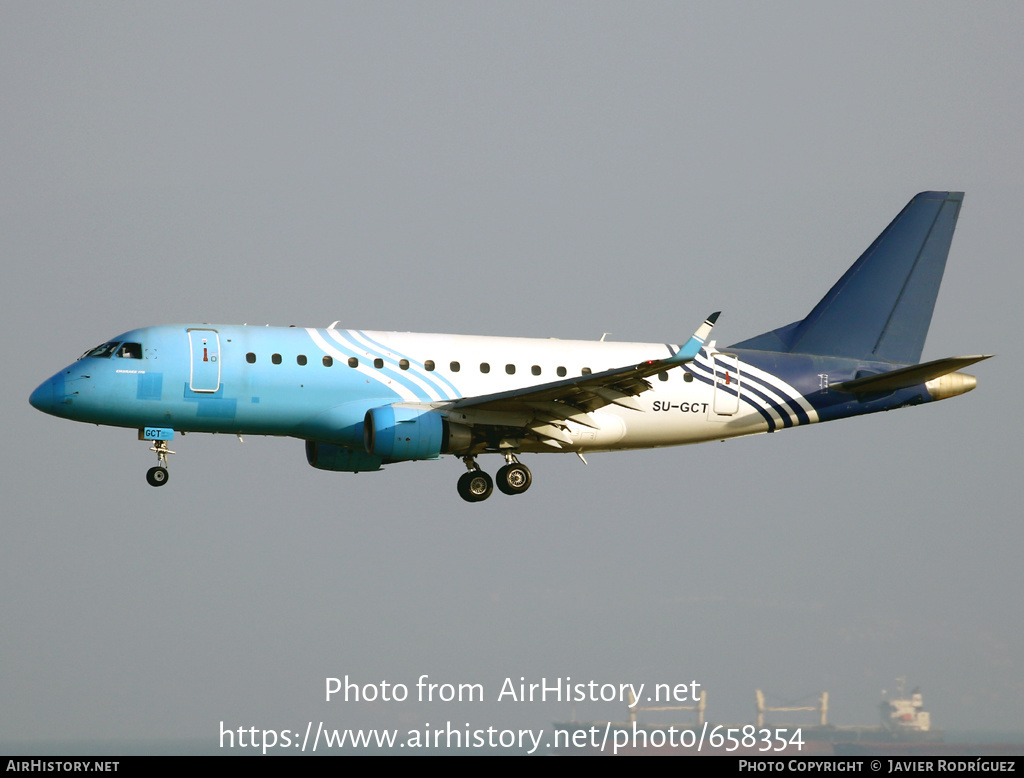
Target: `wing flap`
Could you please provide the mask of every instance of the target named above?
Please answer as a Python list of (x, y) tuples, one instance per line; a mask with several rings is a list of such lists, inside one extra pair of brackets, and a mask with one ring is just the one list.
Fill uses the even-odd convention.
[(564, 402), (537, 402), (527, 401), (525, 405), (541, 412), (549, 420), (561, 419), (594, 429), (600, 428), (586, 413)]
[[(642, 390), (631, 392), (627, 394), (612, 388), (600, 387), (592, 387), (588, 391), (609, 402), (628, 409), (643, 412), (642, 408), (632, 395), (637, 394)], [(649, 382), (646, 388), (651, 388)]]
[(569, 445), (573, 442), (571, 436), (560, 427), (554, 425), (549, 423), (533, 422), (526, 427), (542, 438), (545, 438)]

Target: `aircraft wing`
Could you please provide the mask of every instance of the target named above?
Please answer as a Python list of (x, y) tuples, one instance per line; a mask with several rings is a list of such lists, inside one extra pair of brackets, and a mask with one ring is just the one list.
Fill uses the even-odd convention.
[(464, 424), (517, 428), (525, 431), (553, 449), (573, 443), (564, 425), (569, 421), (595, 429), (599, 427), (587, 414), (610, 404), (638, 411), (643, 410), (634, 397), (652, 388), (647, 378), (693, 360), (702, 348), (721, 312), (712, 313), (676, 354), (664, 359), (656, 359), (597, 373), (486, 395), (464, 398), (431, 405), (450, 419)]

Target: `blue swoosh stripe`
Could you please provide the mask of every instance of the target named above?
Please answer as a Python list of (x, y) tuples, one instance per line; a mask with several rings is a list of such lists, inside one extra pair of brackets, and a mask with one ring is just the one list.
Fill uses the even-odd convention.
[(787, 410), (766, 394), (758, 387), (753, 386), (749, 381), (743, 385), (743, 391), (758, 397), (766, 404), (777, 411), (783, 422), (783, 428), (795, 427), (797, 422), (794, 422), (792, 415), (785, 411)]
[[(759, 412), (763, 417), (772, 419), (771, 424), (773, 430), (780, 425), (768, 411), (758, 404), (746, 398), (746, 394), (755, 395), (761, 399), (777, 413), (783, 428), (794, 426), (793, 418), (787, 404), (782, 404), (766, 395), (763, 387), (759, 387), (754, 379), (748, 379), (749, 377), (741, 371), (741, 390), (740, 399)], [(710, 377), (704, 380), (710, 385), (715, 386), (712, 368), (708, 365), (694, 362), (690, 365), (708, 373)], [(737, 391), (720, 385), (716, 388), (735, 396)]]
[[(745, 386), (778, 411), (780, 416), (784, 419), (784, 427), (791, 427), (800, 424), (809, 424), (810, 420), (808, 414), (791, 395), (791, 392), (766, 380), (754, 376), (742, 370), (743, 363), (739, 361), (741, 381), (741, 386)], [(710, 365), (696, 362), (694, 364), (713, 375), (713, 370)], [(781, 396), (782, 400), (774, 400), (767, 396), (767, 392)], [(796, 422), (793, 421), (792, 416), (796, 416)]]
[[(427, 402), (433, 401), (422, 387), (412, 381), (398, 370), (387, 367), (387, 359), (384, 368), (375, 368), (384, 376), (396, 382), (410, 391), (417, 399)], [(344, 338), (349, 344), (350, 356), (365, 358), (366, 348), (354, 342), (348, 332), (343, 330), (330, 330)], [(344, 345), (328, 334), (327, 340), (344, 352), (346, 351)], [(379, 358), (384, 359), (382, 356), (378, 355)]]
[[(741, 396), (740, 399), (760, 414), (764, 418), (768, 425), (770, 431), (775, 431), (778, 425), (775, 419), (768, 410), (760, 406)], [(694, 362), (690, 362), (684, 369), (691, 373), (697, 380), (710, 386), (714, 386), (714, 379), (695, 373), (692, 367), (696, 366), (701, 367)], [(787, 414), (779, 413), (780, 417), (786, 420)]]
[[(798, 401), (799, 395), (794, 397), (792, 392), (773, 382), (766, 379), (752, 376), (749, 372), (742, 374), (748, 383), (753, 383), (782, 397), (786, 406), (797, 419), (792, 426), (811, 423), (808, 413)], [(773, 380), (780, 380), (775, 376), (769, 375)]]
[[(446, 378), (441, 374), (426, 370), (424, 364), (412, 358), (407, 354), (398, 352), (372, 339), (363, 331), (356, 331), (361, 337), (378, 348), (384, 353), (389, 352), (409, 361), (410, 365), (418, 367), (417, 376), (431, 384), (440, 395), (449, 399), (455, 399), (462, 396), (458, 389)], [(444, 388), (441, 383), (446, 384), (448, 389)]]
[[(355, 330), (348, 330), (343, 333), (356, 347), (372, 354), (377, 358), (384, 360), (390, 367), (391, 371), (398, 370), (401, 377), (408, 381), (419, 382), (419, 390), (428, 392), (428, 401), (433, 402), (435, 398), (429, 396), (429, 392), (433, 392), (442, 400), (453, 399), (452, 393), (445, 387), (438, 384), (437, 377), (423, 369), (422, 364), (367, 337), (364, 332)], [(400, 359), (406, 359), (409, 363), (409, 368), (403, 369), (400, 364)], [(456, 392), (455, 397), (459, 396)]]
[(423, 386), (415, 382), (407, 372), (399, 369), (397, 360), (386, 356), (382, 353), (376, 353), (373, 349), (369, 349), (355, 338), (349, 330), (333, 330), (347, 341), (356, 352), (355, 356), (365, 358), (367, 352), (384, 362), (384, 367), (376, 368), (389, 378), (406, 387), (415, 394), (418, 399), (427, 402), (433, 402), (434, 400)]

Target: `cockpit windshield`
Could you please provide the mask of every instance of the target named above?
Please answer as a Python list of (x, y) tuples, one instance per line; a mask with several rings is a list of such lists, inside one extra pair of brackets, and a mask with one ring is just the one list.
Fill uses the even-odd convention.
[(79, 359), (90, 357), (97, 358), (109, 358), (115, 355), (120, 358), (143, 359), (143, 346), (139, 343), (114, 341), (103, 344), (84, 353)]
[(100, 358), (108, 358), (113, 355), (120, 343), (118, 342), (108, 342), (83, 353), (80, 359), (89, 357)]

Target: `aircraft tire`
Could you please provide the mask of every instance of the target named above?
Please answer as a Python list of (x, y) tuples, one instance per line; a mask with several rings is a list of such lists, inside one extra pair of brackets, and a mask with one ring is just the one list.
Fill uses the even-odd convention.
[(516, 495), (524, 493), (532, 483), (532, 474), (526, 466), (520, 463), (514, 463), (501, 467), (496, 474), (496, 485), (501, 492), (508, 495)]
[(481, 470), (475, 470), (463, 474), (458, 481), (458, 492), (463, 499), (469, 502), (478, 502), (486, 499), (493, 493), (493, 481), (487, 473)]
[(169, 479), (169, 473), (166, 468), (157, 466), (149, 469), (146, 475), (147, 482), (154, 487), (158, 487), (164, 485)]

